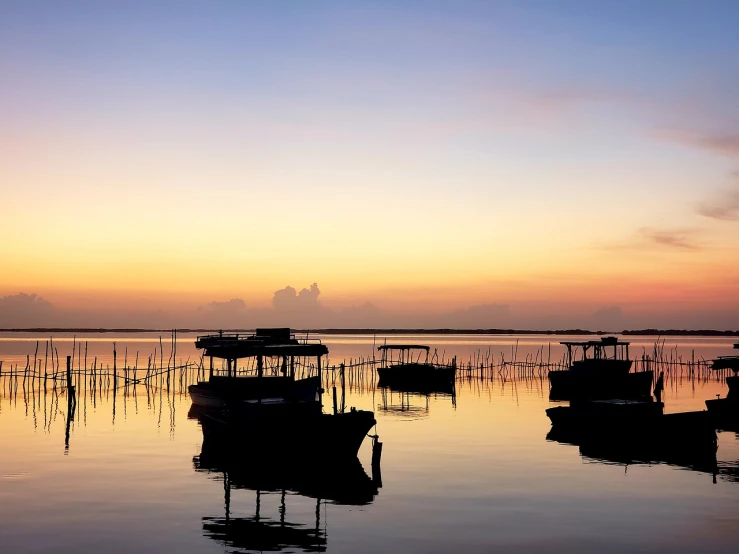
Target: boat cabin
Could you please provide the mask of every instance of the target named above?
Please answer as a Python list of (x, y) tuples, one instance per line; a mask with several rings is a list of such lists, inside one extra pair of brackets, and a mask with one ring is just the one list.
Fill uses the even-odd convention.
[(559, 343), (567, 347), (567, 353), (568, 365), (572, 366), (575, 361), (574, 356), (577, 352), (577, 348), (581, 348), (582, 356), (579, 361), (586, 360), (629, 360), (629, 342), (620, 341), (615, 337), (604, 337), (600, 340), (582, 341), (564, 341)]
[(711, 366), (713, 370), (723, 370), (728, 369), (733, 371), (734, 375), (739, 374), (739, 356), (721, 356), (713, 360), (712, 366)]
[[(390, 365), (424, 364), (428, 364), (428, 360), (430, 347), (426, 345), (401, 344), (399, 345), (382, 345), (377, 348), (381, 353), (381, 367), (386, 367)], [(423, 356), (423, 361), (420, 360)]]
[(288, 328), (278, 328), (274, 329), (257, 329), (254, 334), (224, 333), (221, 330), (218, 334), (198, 336), (195, 344), (197, 349), (204, 349), (204, 355), (210, 359), (210, 377), (214, 377), (213, 357), (226, 360), (226, 377), (232, 377), (237, 375), (237, 359), (252, 358), (256, 360), (255, 374), (261, 378), (265, 372), (265, 362), (268, 358), (272, 363), (268, 369), (274, 374), (295, 378), (295, 359), (315, 357), (319, 375), (321, 370), (321, 357), (328, 354), (328, 349), (319, 339), (299, 338)]
[[(313, 400), (317, 398), (321, 406), (321, 389), (322, 357), (328, 353), (328, 348), (318, 339), (298, 338), (287, 328), (273, 329), (257, 329), (255, 334), (229, 334), (221, 333), (196, 337), (196, 347), (203, 350), (210, 361), (208, 380), (191, 385), (187, 388), (195, 405), (207, 408), (222, 408), (231, 402), (256, 400), (260, 405), (267, 399)], [(225, 360), (220, 369), (214, 368), (214, 358)], [(315, 357), (315, 365), (307, 360)], [(247, 360), (239, 364), (240, 359)]]

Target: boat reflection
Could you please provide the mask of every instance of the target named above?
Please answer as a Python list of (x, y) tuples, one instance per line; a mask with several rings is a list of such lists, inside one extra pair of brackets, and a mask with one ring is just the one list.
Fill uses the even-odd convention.
[(380, 387), (381, 401), (376, 408), (387, 415), (391, 415), (410, 418), (423, 418), (429, 416), (431, 398), (449, 398), (453, 407), (456, 408), (456, 390), (453, 383), (448, 387), (444, 387), (436, 390), (391, 386)]
[[(326, 523), (321, 524), (321, 504), (327, 502), (339, 505), (362, 506), (372, 503), (381, 485), (379, 455), (375, 456), (382, 445), (374, 439), (372, 477), (368, 476), (358, 458), (343, 458), (332, 461), (300, 459), (267, 452), (251, 451), (227, 441), (219, 440), (217, 435), (205, 434), (200, 454), (192, 459), (196, 471), (206, 473), (223, 483), (225, 512), (223, 516), (207, 516), (202, 518), (203, 535), (220, 543), (231, 552), (271, 551), (326, 552), (327, 546)], [(288, 518), (289, 498), (297, 496), (315, 500), (315, 519), (307, 523), (290, 522)], [(247, 517), (233, 517), (231, 513), (231, 493), (236, 490), (250, 490), (256, 493), (254, 513)], [(266, 495), (279, 495), (280, 502), (276, 517), (263, 513), (262, 502)], [(197, 412), (190, 412), (190, 417), (197, 417)]]
[(622, 465), (643, 464), (664, 464), (694, 471), (709, 473), (715, 476), (718, 470), (716, 448), (696, 448), (694, 444), (689, 447), (644, 440), (624, 440), (612, 441), (608, 436), (584, 435), (575, 433), (568, 429), (554, 426), (547, 435), (547, 440), (580, 447), (579, 452), (582, 457), (596, 462)]

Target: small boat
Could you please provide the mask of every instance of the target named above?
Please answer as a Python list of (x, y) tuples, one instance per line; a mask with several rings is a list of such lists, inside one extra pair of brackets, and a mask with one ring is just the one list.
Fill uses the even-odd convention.
[(699, 411), (664, 414), (664, 404), (650, 399), (640, 400), (619, 399), (575, 402), (568, 406), (558, 406), (545, 410), (552, 423), (552, 430), (558, 433), (570, 436), (583, 441), (603, 441), (613, 445), (636, 444), (663, 450), (679, 450), (697, 448), (716, 451), (717, 439), (712, 419), (707, 411)]
[[(230, 334), (221, 333), (197, 337), (196, 348), (205, 350), (204, 355), (210, 359), (209, 379), (189, 386), (188, 391), (194, 405), (209, 408), (221, 409), (237, 400), (281, 399), (314, 401), (321, 382), (316, 375), (300, 379), (295, 379), (295, 360), (304, 357), (319, 357), (328, 353), (328, 349), (317, 339), (297, 339), (288, 327), (272, 329), (257, 329), (254, 335)], [(252, 373), (238, 372), (237, 361), (243, 358), (256, 358), (256, 367)], [(226, 371), (214, 371), (213, 358), (225, 359), (227, 363)], [(265, 363), (268, 359), (274, 363), (270, 364), (271, 374), (265, 375)]]
[(430, 363), (428, 359), (430, 347), (425, 345), (400, 344), (398, 345), (382, 345), (377, 348), (381, 353), (380, 367), (378, 369), (379, 387), (390, 387), (399, 391), (425, 393), (439, 392), (452, 394), (454, 387), (456, 372), (456, 362), (449, 365), (442, 365)]
[(736, 397), (739, 401), (739, 356), (722, 356), (712, 361), (712, 369), (718, 371), (727, 369), (732, 371), (734, 375), (725, 377), (728, 388), (727, 398), (732, 398)]
[(253, 456), (264, 456), (266, 452), (273, 456), (299, 456), (302, 464), (308, 461), (349, 459), (356, 456), (364, 439), (376, 424), (373, 412), (353, 409), (343, 413), (327, 414), (323, 413), (320, 401), (287, 401), (279, 399), (243, 401), (221, 412), (205, 411), (200, 414), (200, 421), (204, 436), (208, 441), (231, 443), (244, 452)]
[(717, 428), (722, 429), (739, 431), (739, 356), (723, 356), (713, 360), (712, 369), (718, 371), (731, 370), (734, 375), (727, 376), (725, 380), (728, 387), (728, 391), (726, 397), (706, 400), (705, 403), (708, 411), (714, 419)]
[[(237, 444), (254, 454), (268, 452), (314, 459), (320, 458), (331, 459), (356, 455), (365, 437), (376, 423), (373, 412), (353, 409), (345, 412), (334, 405), (334, 414), (323, 414), (321, 379), (322, 375), (322, 357), (328, 353), (328, 348), (316, 339), (312, 341), (295, 339), (288, 329), (259, 329), (255, 335), (245, 337), (216, 335), (199, 337), (196, 346), (205, 349), (205, 356), (227, 359), (227, 375), (217, 379), (210, 378), (208, 382), (190, 386), (189, 391), (194, 403), (200, 410), (199, 417), (204, 435), (215, 440)], [(315, 374), (303, 380), (295, 380), (296, 360), (315, 356)], [(236, 360), (251, 357), (257, 366), (255, 374), (248, 376), (238, 376)], [(203, 391), (212, 391), (217, 402), (203, 402)]]
[[(631, 372), (632, 362), (629, 358), (629, 343), (620, 341), (615, 337), (604, 337), (600, 340), (584, 341), (567, 341), (561, 342), (567, 349), (568, 369), (548, 371), (548, 377), (551, 385), (550, 400), (563, 400), (584, 399), (588, 400), (609, 399), (634, 399), (650, 397), (653, 378), (653, 371)], [(574, 359), (574, 352), (579, 348), (582, 354), (581, 359)]]

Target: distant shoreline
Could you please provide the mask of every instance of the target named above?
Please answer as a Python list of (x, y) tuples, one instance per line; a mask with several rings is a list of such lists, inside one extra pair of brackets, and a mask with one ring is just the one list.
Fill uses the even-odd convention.
[[(652, 329), (609, 331), (593, 331), (581, 329), (541, 330), (511, 329), (458, 329), (440, 328), (432, 329), (410, 328), (406, 329), (392, 328), (349, 328), (345, 329), (337, 328), (327, 328), (323, 329), (293, 329), (298, 333), (311, 333), (329, 335), (347, 334), (352, 335), (392, 335), (403, 334), (426, 335), (579, 335), (587, 336), (620, 334), (626, 336), (723, 336), (730, 337), (739, 336), (739, 330), (709, 330)], [(100, 334), (121, 333), (171, 333), (174, 329), (113, 328), (8, 328), (0, 330), (3, 333), (96, 333)], [(221, 329), (192, 328), (185, 329), (175, 329), (179, 333), (216, 333)], [(222, 329), (225, 333), (241, 333), (254, 332), (252, 327), (242, 329)]]

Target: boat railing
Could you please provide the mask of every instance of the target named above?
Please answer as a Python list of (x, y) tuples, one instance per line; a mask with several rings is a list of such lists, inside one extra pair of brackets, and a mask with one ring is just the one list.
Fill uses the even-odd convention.
[(269, 336), (262, 336), (251, 333), (219, 333), (215, 334), (202, 335), (196, 337), (196, 347), (215, 346), (230, 346), (245, 342), (252, 343), (280, 344), (315, 345), (322, 345), (322, 339), (315, 337), (310, 337), (307, 335), (298, 337), (295, 333), (290, 333), (289, 337), (282, 340), (270, 338)]

